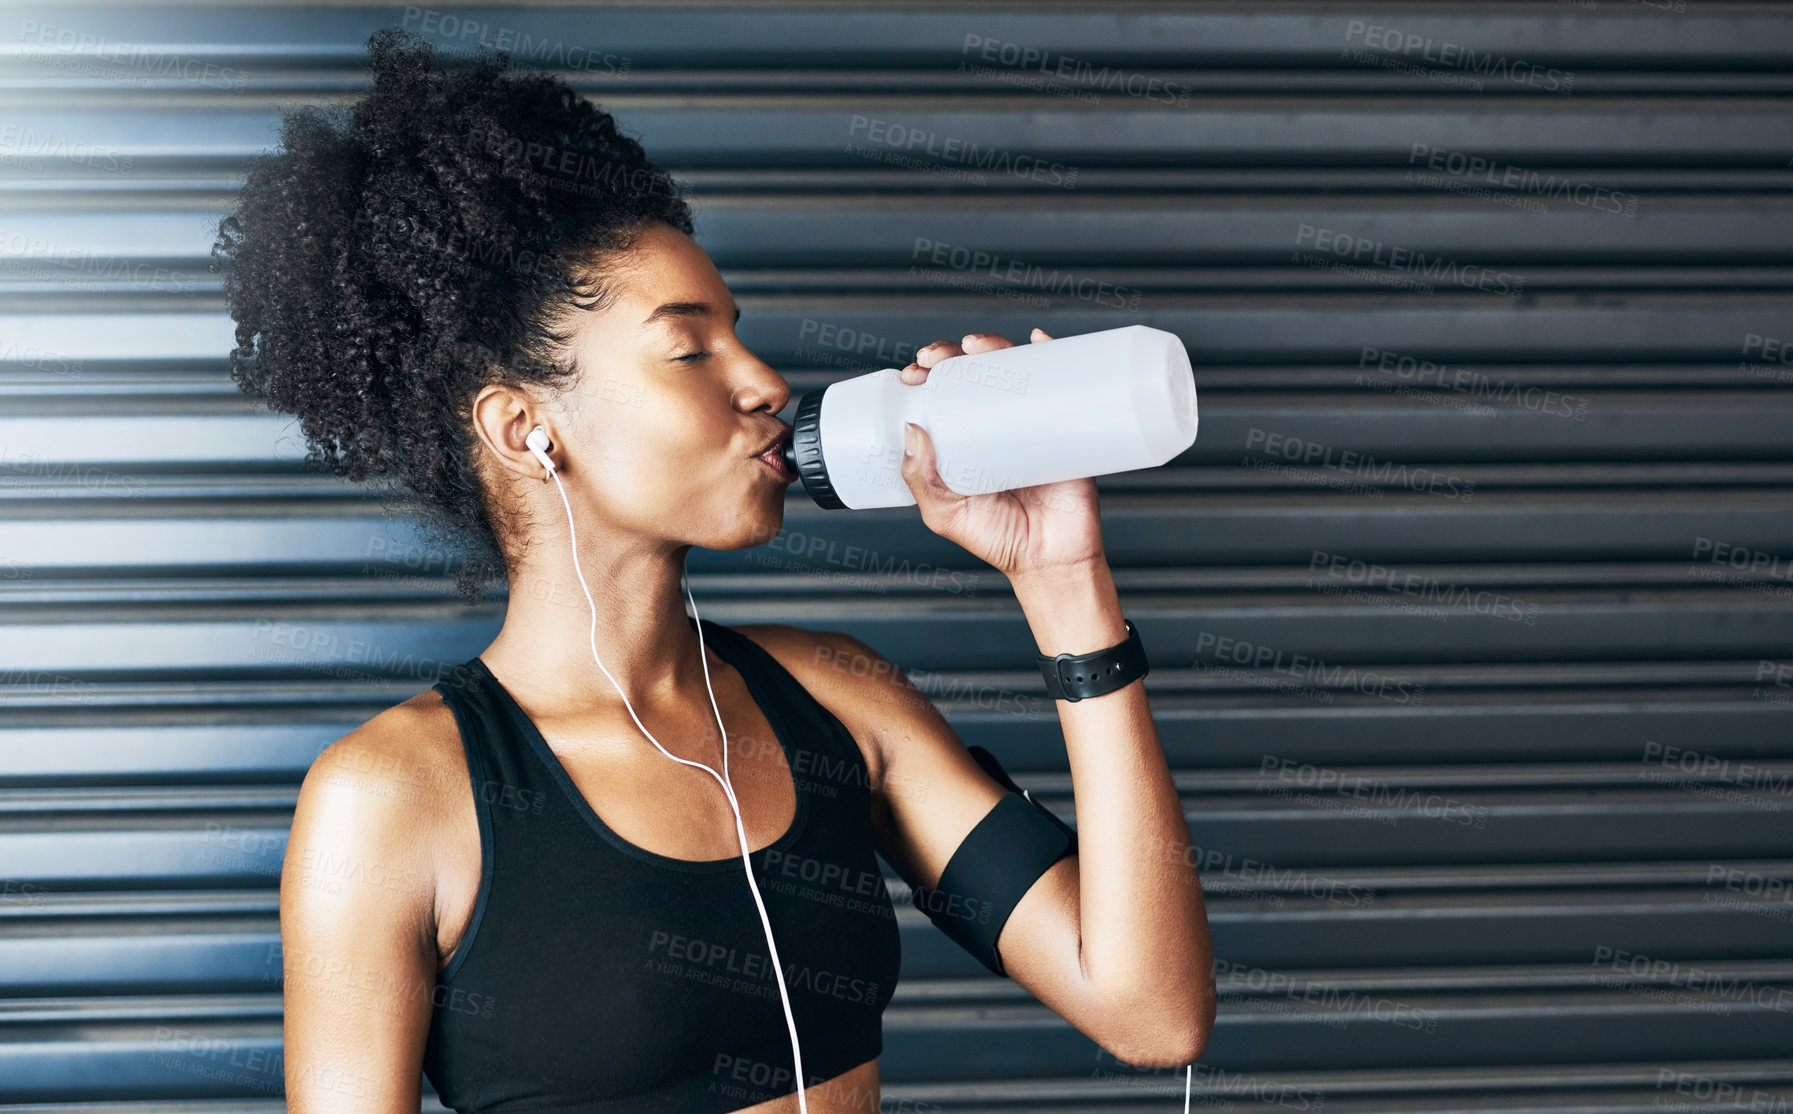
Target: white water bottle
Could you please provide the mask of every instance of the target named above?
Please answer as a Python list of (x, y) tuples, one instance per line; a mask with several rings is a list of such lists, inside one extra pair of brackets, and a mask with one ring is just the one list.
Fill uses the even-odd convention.
[(899, 369), (887, 368), (810, 391), (800, 400), (784, 455), (815, 503), (830, 510), (910, 506), (916, 502), (901, 473), (905, 421), (924, 428), (934, 443), (940, 477), (956, 494), (971, 495), (1160, 466), (1193, 445), (1197, 431), (1197, 405), (1191, 365), (1181, 340), (1171, 333), (1139, 324), (944, 359), (932, 367), (924, 384), (903, 384)]

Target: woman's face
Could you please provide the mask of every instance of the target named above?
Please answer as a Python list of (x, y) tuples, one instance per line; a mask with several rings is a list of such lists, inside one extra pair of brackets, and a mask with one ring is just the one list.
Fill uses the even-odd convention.
[(738, 309), (711, 259), (688, 235), (658, 222), (645, 229), (610, 278), (616, 300), (601, 312), (575, 313), (573, 348), (582, 376), (571, 389), (547, 402), (557, 465), (580, 524), (590, 520), (600, 528), (724, 551), (767, 542), (781, 527), (787, 483), (755, 455), (787, 425), (776, 416), (789, 400), (790, 384), (736, 338)]

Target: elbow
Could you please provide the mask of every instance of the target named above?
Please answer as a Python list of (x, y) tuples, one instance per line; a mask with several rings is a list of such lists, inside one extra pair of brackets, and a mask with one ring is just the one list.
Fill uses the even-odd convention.
[(1180, 1032), (1180, 1043), (1176, 1045), (1173, 1065), (1191, 1064), (1200, 1060), (1205, 1053), (1215, 1020), (1215, 1010), (1211, 999), (1207, 1010), (1190, 1021)]
[(1161, 1001), (1126, 1011), (1126, 1023), (1111, 1031), (1114, 1035), (1112, 1042), (1102, 1042), (1126, 1062), (1141, 1068), (1177, 1068), (1196, 1062), (1204, 1055), (1216, 1018), (1218, 1004), (1212, 979), (1205, 981), (1191, 1007), (1167, 1014)]
[(1183, 1019), (1181, 1024), (1169, 1029), (1177, 1037), (1170, 1045), (1170, 1066), (1178, 1066), (1195, 1063), (1204, 1055), (1216, 1019), (1217, 1007), (1213, 986), (1210, 981), (1198, 1000), (1195, 1011)]

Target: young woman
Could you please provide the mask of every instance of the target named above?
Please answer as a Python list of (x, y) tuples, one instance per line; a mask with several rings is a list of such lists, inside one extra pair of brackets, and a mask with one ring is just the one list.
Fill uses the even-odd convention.
[[(287, 117), (280, 150), (255, 166), (215, 248), (238, 333), (232, 371), (241, 387), (298, 416), (315, 458), (354, 478), (396, 479), (467, 551), (463, 590), (503, 577), (509, 594), (502, 630), (478, 656), (328, 747), (303, 781), (281, 886), (287, 1096), (294, 1114), (416, 1112), (423, 1073), (456, 1111), (877, 1111), (881, 1013), (893, 995), (899, 955), (895, 917), (873, 851), (907, 879), (934, 921), (997, 915), (980, 957), (1127, 1063), (1171, 1068), (1200, 1056), (1215, 1012), (1211, 953), (1182, 814), (1140, 683), (1058, 705), (1075, 788), (1076, 839), (1019, 869), (1004, 860), (1019, 833), (1054, 831), (965, 746), (918, 689), (868, 645), (846, 634), (771, 623), (729, 628), (687, 614), (681, 576), (691, 546), (730, 551), (766, 542), (780, 530), (790, 476), (776, 460), (790, 386), (734, 334), (739, 312), (670, 180), (609, 117), (552, 77), (512, 72), (502, 55), (445, 74), (424, 42), (386, 30), (370, 39), (374, 85), (343, 127), (310, 110)], [(1128, 639), (1087, 480), (964, 499), (942, 485), (923, 434), (902, 467), (926, 525), (1007, 575), (1043, 655), (1097, 651)], [(918, 385), (940, 358), (1007, 346), (1006, 338), (981, 333), (924, 348), (902, 378)]]

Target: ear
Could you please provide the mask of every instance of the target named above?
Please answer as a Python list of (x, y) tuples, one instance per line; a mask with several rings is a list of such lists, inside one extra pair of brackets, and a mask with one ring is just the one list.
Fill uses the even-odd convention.
[(473, 402), (472, 414), (475, 431), (486, 451), (506, 470), (531, 479), (545, 480), (544, 468), (526, 442), (530, 433), (538, 424), (545, 429), (554, 448), (548, 450), (550, 457), (557, 456), (559, 441), (552, 418), (531, 398), (511, 386), (491, 384), (482, 388)]

